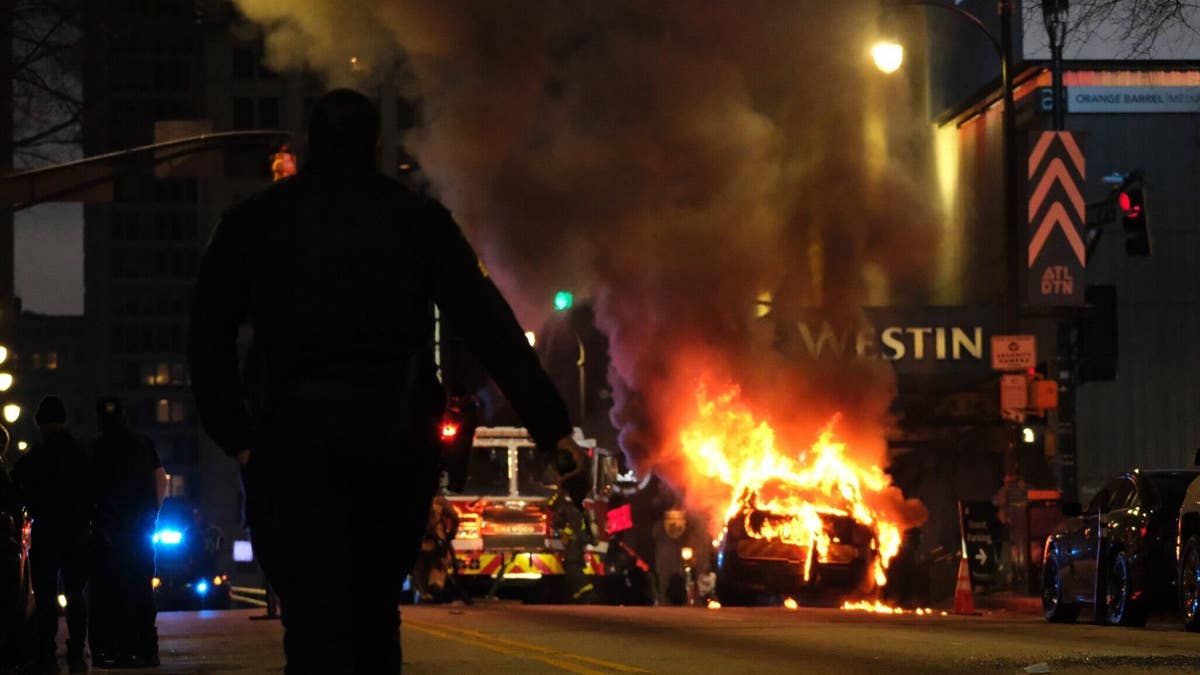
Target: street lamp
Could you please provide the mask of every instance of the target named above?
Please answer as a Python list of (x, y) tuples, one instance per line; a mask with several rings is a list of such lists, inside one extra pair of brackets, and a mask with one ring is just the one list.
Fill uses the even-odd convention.
[(4, 363), (7, 359), (8, 355), (8, 351), (7, 347), (0, 346), (0, 364)]
[(11, 403), (10, 404), (4, 405), (2, 410), (4, 419), (10, 424), (18, 421), (22, 411), (21, 406)]
[(7, 392), (12, 386), (14, 382), (14, 378), (12, 374), (7, 372), (0, 372), (0, 392)]
[[(884, 0), (884, 10), (904, 6), (933, 7), (948, 11), (968, 22), (987, 38), (1000, 58), (1003, 105), (1002, 116), (1002, 129), (1004, 174), (1004, 193), (1003, 218), (1005, 249), (1005, 288), (1003, 296), (1003, 329), (1010, 334), (1018, 331), (1020, 316), (1020, 248), (1020, 225), (1017, 214), (1019, 162), (1017, 155), (1017, 136), (1012, 69), (1012, 28), (1015, 0), (998, 0), (1000, 23), (1000, 36), (994, 35), (978, 17), (957, 5), (935, 0)], [(872, 52), (873, 57), (880, 45), (887, 42), (880, 42)]]
[(879, 40), (871, 49), (871, 54), (876, 66), (882, 73), (891, 74), (899, 70), (903, 63), (904, 49), (900, 43), (892, 40)]

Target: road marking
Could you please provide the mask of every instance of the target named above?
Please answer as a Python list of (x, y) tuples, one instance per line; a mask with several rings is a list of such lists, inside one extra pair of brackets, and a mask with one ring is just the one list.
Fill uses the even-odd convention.
[(539, 660), (572, 672), (590, 674), (604, 672), (589, 669), (562, 659), (576, 661), (618, 672), (644, 674), (653, 672), (645, 669), (554, 649), (534, 644), (512, 640), (468, 629), (436, 623), (404, 619), (402, 625), (408, 625), (424, 632), (442, 637), (480, 646), (502, 653)]

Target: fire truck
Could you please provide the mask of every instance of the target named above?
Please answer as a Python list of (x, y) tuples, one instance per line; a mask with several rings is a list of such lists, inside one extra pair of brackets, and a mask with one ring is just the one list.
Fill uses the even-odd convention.
[(461, 492), (446, 494), (458, 517), (460, 525), (452, 542), (459, 584), (477, 593), (485, 586), (490, 597), (502, 588), (532, 587), (548, 600), (567, 588), (566, 576), (571, 564), (581, 565), (583, 575), (602, 575), (607, 534), (594, 523), (603, 523), (608, 495), (617, 472), (617, 463), (611, 452), (597, 447), (594, 439), (586, 439), (580, 429), (574, 429), (575, 440), (589, 452), (591, 485), (583, 505), (590, 532), (579, 532), (580, 517), (554, 483), (553, 465), (537, 450), (526, 429), (518, 427), (478, 427), (469, 451), (466, 479)]

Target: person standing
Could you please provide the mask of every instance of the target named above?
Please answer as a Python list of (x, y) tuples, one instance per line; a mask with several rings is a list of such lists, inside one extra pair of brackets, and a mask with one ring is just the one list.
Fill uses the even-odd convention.
[[(437, 483), (437, 435), (445, 401), (433, 355), (434, 303), (457, 321), (450, 329), (461, 335), (513, 404), (540, 449), (570, 455), (563, 481), (583, 470), (586, 453), (573, 442), (566, 406), (540, 364), (515, 317), (446, 208), (376, 170), (379, 116), (369, 98), (349, 90), (335, 90), (318, 99), (311, 114), (307, 163), (297, 175), (278, 182), (225, 213), (201, 261), (195, 289), (189, 339), (189, 365), (198, 413), (207, 433), (241, 466), (247, 521), (256, 554), (281, 601), (287, 674), (400, 673), (399, 603), (403, 581), (417, 557)], [(242, 324), (251, 325), (254, 337), (241, 370), (236, 337)]]
[(167, 492), (167, 477), (151, 440), (127, 427), (119, 400), (107, 396), (97, 402), (100, 435), (90, 443), (93, 462), (91, 493), (93, 497), (93, 615), (91, 647), (94, 662), (105, 667), (128, 667), (159, 665), (155, 607), (152, 584), (155, 566), (152, 538), (158, 513)]
[(36, 606), (36, 652), (37, 666), (41, 672), (57, 672), (56, 639), (59, 620), (59, 578), (65, 591), (68, 634), (67, 655), (70, 672), (86, 672), (88, 667), (83, 655), (88, 621), (85, 591), (87, 583), (87, 550), (90, 500), (88, 487), (89, 461), (85, 449), (66, 429), (66, 409), (60, 397), (49, 395), (42, 399), (34, 415), (43, 437), (16, 464), (13, 474), (14, 482), (33, 519), (30, 556), (31, 577)]

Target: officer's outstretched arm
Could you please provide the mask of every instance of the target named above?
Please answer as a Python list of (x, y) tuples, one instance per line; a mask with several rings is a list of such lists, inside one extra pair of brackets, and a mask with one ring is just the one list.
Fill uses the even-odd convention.
[(486, 269), (447, 210), (436, 202), (428, 202), (423, 212), (421, 228), (430, 235), (428, 260), (434, 299), (452, 325), (465, 340), (511, 403), (538, 446), (548, 452), (571, 434), (571, 426), (565, 403), (541, 365), (508, 304), (489, 277)]

